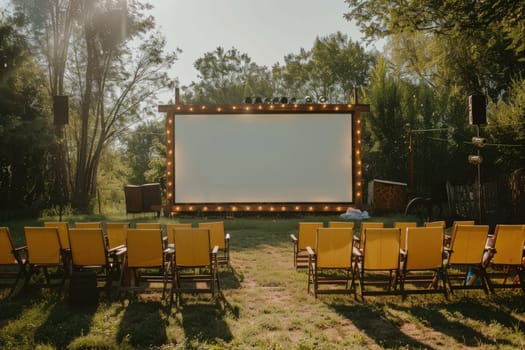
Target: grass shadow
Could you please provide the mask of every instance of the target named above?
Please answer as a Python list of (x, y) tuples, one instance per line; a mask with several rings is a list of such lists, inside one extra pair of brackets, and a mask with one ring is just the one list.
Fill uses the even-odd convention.
[(71, 307), (60, 301), (53, 305), (44, 323), (36, 329), (34, 337), (35, 343), (54, 345), (55, 348), (62, 349), (68, 348), (69, 344), (76, 338), (88, 333), (91, 327), (94, 315), (97, 309), (97, 305), (81, 307)]
[(221, 268), (219, 271), (219, 276), (221, 289), (239, 289), (244, 278), (245, 277), (241, 274), (232, 266), (227, 268)]
[[(389, 305), (394, 309), (401, 311), (416, 317), (419, 321), (427, 326), (452, 338), (460, 344), (470, 347), (478, 347), (481, 345), (500, 345), (504, 344), (511, 345), (512, 343), (506, 339), (492, 339), (473, 327), (466, 324), (465, 319), (474, 319), (482, 322), (489, 326), (494, 319), (504, 320), (504, 324), (508, 327), (510, 327), (519, 321), (511, 322), (511, 316), (501, 314), (489, 307), (483, 305), (477, 301), (468, 302), (462, 301), (462, 302), (451, 304), (440, 304), (420, 306), (421, 305), (402, 306), (398, 304)], [(452, 320), (446, 317), (446, 312), (455, 316), (459, 320)]]
[(139, 348), (155, 348), (167, 343), (167, 335), (166, 330), (167, 324), (166, 317), (161, 312), (164, 307), (160, 301), (149, 301), (133, 300), (126, 308), (117, 332), (117, 341), (120, 343), (125, 342)]
[(184, 329), (186, 339), (191, 340), (197, 340), (206, 343), (214, 343), (219, 339), (229, 343), (233, 338), (233, 335), (228, 325), (224, 319), (227, 310), (235, 315), (234, 309), (230, 304), (226, 302), (221, 294), (214, 304), (193, 301), (184, 303), (179, 310), (181, 314), (181, 322), (180, 326)]
[(373, 306), (373, 304), (368, 303), (366, 304), (329, 304), (329, 306), (342, 316), (348, 319), (358, 328), (379, 345), (384, 348), (421, 348), (430, 349), (429, 345), (422, 343), (415, 339), (407, 335), (400, 330), (400, 326), (396, 320), (390, 318), (388, 314), (382, 309)]

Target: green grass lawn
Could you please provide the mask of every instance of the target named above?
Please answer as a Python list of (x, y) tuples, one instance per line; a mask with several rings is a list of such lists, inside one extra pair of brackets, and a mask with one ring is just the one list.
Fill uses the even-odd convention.
[[(0, 349), (352, 349), (356, 348), (449, 349), (477, 348), (492, 349), (525, 349), (525, 295), (521, 290), (507, 291), (498, 290), (497, 294), (488, 296), (478, 291), (458, 292), (447, 301), (440, 295), (409, 296), (404, 302), (399, 296), (366, 297), (366, 301), (356, 301), (352, 295), (321, 295), (316, 299), (307, 293), (307, 272), (293, 270), (291, 233), (296, 233), (298, 221), (330, 221), (337, 217), (323, 216), (298, 218), (237, 218), (225, 220), (226, 230), (231, 233), (231, 251), (232, 269), (220, 268), (222, 295), (216, 300), (211, 300), (208, 295), (186, 297), (183, 305), (178, 308), (161, 299), (160, 294), (146, 294), (124, 299), (107, 298), (102, 294), (98, 304), (90, 307), (73, 307), (68, 303), (67, 286), (60, 297), (48, 290), (18, 290), (13, 297), (5, 298), (6, 290), (0, 291)], [(0, 226), (9, 226), (17, 244), (23, 244), (23, 226), (41, 225), (41, 221), (0, 223)], [(153, 217), (124, 217), (105, 218), (74, 218), (70, 220), (155, 221)], [(384, 221), (389, 225), (396, 220), (408, 220), (404, 217), (373, 218)], [(197, 223), (207, 218), (177, 218), (179, 221)], [(161, 217), (160, 222), (166, 223), (174, 221)]]

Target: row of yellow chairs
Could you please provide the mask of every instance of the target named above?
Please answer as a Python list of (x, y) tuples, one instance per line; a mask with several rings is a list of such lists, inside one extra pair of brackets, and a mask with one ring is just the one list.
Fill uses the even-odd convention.
[[(73, 224), (75, 229), (82, 228), (100, 228), (104, 230), (105, 236), (107, 241), (108, 249), (114, 249), (126, 245), (126, 233), (131, 227), (129, 223), (125, 222), (109, 222), (105, 223), (99, 222), (77, 222)], [(229, 252), (230, 238), (230, 233), (225, 233), (224, 224), (221, 220), (216, 222), (203, 222), (198, 224), (198, 228), (208, 228), (210, 231), (211, 242), (212, 246), (218, 245), (220, 254), (218, 263), (230, 265), (230, 256)], [(192, 223), (169, 223), (165, 224), (157, 223), (136, 223), (134, 226), (135, 229), (164, 229), (164, 235), (169, 245), (173, 245), (171, 231), (175, 228), (192, 228)], [(57, 227), (59, 231), (59, 235), (61, 244), (64, 249), (69, 249), (68, 233), (70, 228), (67, 222), (44, 222), (44, 227)]]
[[(211, 272), (208, 276), (207, 290), (214, 295), (215, 285), (219, 286), (217, 269), (218, 263), (217, 255), (219, 247), (211, 242), (211, 231), (223, 229), (223, 222), (201, 223), (199, 228), (192, 228), (190, 224), (182, 226), (176, 225), (167, 227), (167, 237), (172, 243), (166, 247), (160, 225), (153, 228), (129, 228), (123, 223), (113, 226), (124, 230), (126, 244), (108, 248), (105, 235), (99, 224), (82, 228), (80, 224), (69, 230), (68, 225), (49, 223), (43, 227), (24, 227), (26, 247), (14, 248), (8, 227), (0, 227), (0, 264), (17, 266), (19, 270), (1, 276), (12, 280), (10, 295), (21, 277), (25, 275), (25, 283), (49, 287), (57, 287), (61, 290), (67, 275), (71, 276), (77, 271), (92, 269), (97, 270), (97, 279), (105, 279), (107, 288), (111, 287), (115, 272), (120, 272), (119, 292), (125, 291), (143, 289), (142, 282), (162, 282), (162, 290), (164, 295), (170, 274), (172, 278), (172, 293), (180, 294), (185, 291), (197, 292), (196, 288), (183, 287), (183, 281), (193, 283), (197, 277), (201, 283), (204, 279), (203, 274), (197, 275), (190, 271), (198, 266), (200, 272), (204, 267), (208, 267), (207, 272)], [(159, 273), (151, 275), (137, 273), (142, 269), (157, 269)], [(60, 235), (58, 225), (66, 232)], [(105, 226), (109, 233), (113, 224)], [(229, 263), (229, 259), (224, 256), (223, 263)], [(202, 258), (207, 256), (208, 261), (204, 263)], [(62, 246), (62, 242), (67, 242), (67, 247)], [(39, 280), (44, 283), (31, 283)]]
[[(300, 222), (297, 235), (293, 234), (290, 235), (293, 243), (294, 253), (294, 268), (302, 267), (306, 267), (308, 262), (308, 256), (306, 253), (306, 247), (315, 245), (315, 234), (317, 229), (325, 226), (322, 222)], [(365, 229), (370, 228), (385, 228), (384, 222), (361, 222), (358, 234), (355, 238), (354, 244), (360, 248)], [(354, 222), (348, 221), (328, 221), (328, 228), (348, 228), (354, 230)], [(398, 228), (404, 233), (408, 227), (417, 227), (417, 222), (413, 221), (397, 221), (393, 223), (393, 228)], [(434, 221), (432, 222), (425, 222), (423, 227), (438, 227), (445, 229), (446, 225), (445, 221)], [(452, 226), (451, 232), (453, 233), (457, 225), (474, 225), (474, 221), (467, 220), (463, 221), (455, 221)], [(401, 246), (404, 246), (404, 234), (401, 237)], [(449, 236), (445, 236), (445, 240), (447, 240)]]
[[(443, 227), (409, 227), (403, 232), (398, 228), (365, 228), (360, 245), (356, 244), (352, 228), (318, 228), (315, 233), (315, 244), (306, 248), (308, 255), (308, 292), (313, 290), (315, 297), (319, 293), (353, 293), (357, 296), (356, 280), (359, 280), (361, 296), (370, 295), (399, 294), (404, 297), (409, 294), (434, 293), (443, 293), (447, 298), (447, 289), (452, 292), (457, 289), (480, 289), (493, 292), (495, 288), (520, 288), (525, 291), (524, 266), (525, 225), (497, 225), (494, 235), (488, 235), (489, 226), (484, 225), (457, 225), (454, 229), (449, 246), (445, 246), (445, 235)], [(473, 283), (469, 279), (469, 272), (474, 272), (480, 284)], [(333, 288), (343, 283), (344, 288)], [(327, 284), (330, 288), (322, 288)], [(401, 243), (404, 235), (404, 244)]]

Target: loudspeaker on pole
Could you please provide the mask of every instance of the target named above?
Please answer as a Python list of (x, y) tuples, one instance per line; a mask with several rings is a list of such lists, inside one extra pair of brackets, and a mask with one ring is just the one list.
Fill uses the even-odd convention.
[(57, 125), (63, 125), (68, 124), (68, 110), (69, 112), (68, 103), (68, 96), (53, 96), (53, 102), (54, 120), (54, 124)]
[(486, 95), (469, 95), (469, 123), (478, 125), (487, 123), (486, 116)]

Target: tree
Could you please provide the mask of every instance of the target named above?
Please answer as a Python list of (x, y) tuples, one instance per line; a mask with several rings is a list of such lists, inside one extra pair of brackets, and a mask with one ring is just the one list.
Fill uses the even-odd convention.
[[(468, 96), (475, 93), (486, 94), (494, 104), (490, 106), (489, 117), (491, 123), (504, 124), (505, 113), (494, 105), (507, 105), (514, 82), (522, 80), (525, 69), (523, 28), (525, 28), (524, 3), (507, 0), (497, 1), (462, 1), (458, 0), (430, 1), (346, 0), (351, 11), (345, 15), (347, 19), (356, 21), (369, 40), (387, 37), (390, 62), (404, 79), (415, 84), (425, 84), (433, 89), (427, 104), (433, 109), (433, 113), (425, 113), (425, 128), (449, 127), (449, 132), (438, 137), (428, 135), (425, 143), (430, 145), (430, 140), (443, 143), (446, 147), (441, 155), (426, 147), (424, 156), (434, 161), (425, 163), (426, 173), (434, 174), (444, 174), (447, 181), (462, 183), (473, 181), (476, 177), (475, 168), (466, 161), (468, 155), (475, 150), (467, 143), (475, 133), (475, 127), (468, 125)], [(510, 148), (499, 156), (488, 147), (484, 152), (483, 173), (484, 181), (497, 177), (505, 167), (498, 166), (504, 153), (511, 154)], [(492, 137), (498, 135), (508, 141), (510, 134), (495, 131), (500, 128), (491, 125), (486, 129)], [(512, 136), (518, 140), (523, 138), (523, 128), (516, 127)], [(507, 158), (506, 165), (520, 166)], [(423, 142), (423, 137), (417, 136), (418, 142)], [(424, 182), (430, 177), (422, 176)], [(501, 142), (493, 138), (490, 142)], [(441, 169), (435, 169), (436, 165), (441, 165)]]
[[(164, 53), (165, 39), (157, 33), (153, 32), (154, 22), (151, 17), (144, 17), (143, 11), (150, 6), (138, 0), (96, 0), (68, 0), (71, 7), (76, 9), (67, 65), (68, 87), (71, 91), (70, 105), (72, 114), (68, 144), (68, 167), (72, 192), (71, 201), (74, 208), (80, 211), (89, 211), (90, 203), (96, 193), (97, 170), (103, 150), (144, 113), (146, 103), (152, 103), (156, 92), (172, 84), (165, 71), (171, 66), (176, 58), (176, 53)], [(53, 27), (43, 26), (42, 35), (48, 36), (53, 34)], [(49, 0), (53, 4), (63, 4), (65, 0)], [(48, 12), (43, 12), (42, 16), (49, 19), (53, 16)]]
[(150, 166), (152, 161), (159, 159), (163, 162), (165, 168), (165, 153), (158, 149), (158, 144), (165, 144), (165, 130), (164, 123), (160, 121), (152, 121), (139, 124), (135, 129), (131, 131), (124, 141), (126, 148), (125, 152), (126, 156), (126, 162), (130, 169), (130, 173), (127, 179), (128, 183), (139, 185), (148, 182), (160, 182), (159, 179), (165, 177), (165, 172), (156, 173), (158, 177), (148, 175), (152, 170)]
[(187, 87), (183, 87), (183, 99), (185, 103), (206, 104), (229, 104), (242, 103), (246, 97), (256, 96), (272, 96), (273, 88), (271, 82), (271, 74), (267, 68), (259, 66), (253, 62), (247, 54), (241, 53), (235, 48), (227, 50), (219, 46), (215, 51), (206, 53), (195, 61), (194, 66), (199, 72), (199, 82), (193, 82)]
[(298, 54), (290, 54), (284, 57), (285, 62), (284, 66), (275, 65), (272, 71), (277, 88), (277, 93), (287, 96), (311, 96), (317, 101), (322, 95), (332, 103), (346, 103), (354, 87), (362, 86), (367, 83), (370, 70), (375, 60), (374, 55), (365, 52), (364, 48), (356, 42), (354, 42), (341, 32), (338, 32), (325, 37), (317, 37), (311, 50), (301, 49)]
[(50, 179), (47, 175), (49, 171), (47, 165), (50, 154), (48, 150), (54, 141), (52, 130), (49, 121), (49, 102), (42, 87), (45, 82), (45, 77), (33, 58), (27, 42), (24, 36), (20, 34), (19, 21), (15, 18), (6, 18), (6, 20), (0, 19), (0, 91), (0, 195), (0, 213), (10, 216), (30, 214), (35, 215), (47, 205)]
[(351, 10), (344, 16), (350, 20), (355, 20), (370, 40), (380, 37), (389, 37), (401, 35), (411, 39), (415, 33), (424, 34), (432, 43), (428, 51), (418, 45), (416, 50), (412, 49), (414, 40), (397, 41), (405, 45), (398, 50), (405, 53), (409, 65), (421, 67), (423, 57), (419, 55), (423, 51), (427, 52), (424, 58), (429, 60), (430, 70), (424, 73), (432, 73), (432, 83), (436, 86), (441, 84), (456, 85), (463, 90), (464, 96), (474, 93), (484, 93), (496, 101), (507, 90), (512, 79), (519, 78), (525, 68), (525, 49), (523, 33), (525, 26), (524, 3), (509, 0), (487, 1), (472, 1), (448, 0), (436, 2), (431, 0), (417, 1), (356, 0), (346, 0)]

